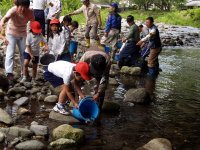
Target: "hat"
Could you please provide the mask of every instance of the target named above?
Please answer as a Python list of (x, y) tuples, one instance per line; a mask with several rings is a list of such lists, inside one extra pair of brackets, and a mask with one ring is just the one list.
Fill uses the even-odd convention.
[(90, 73), (93, 75), (97, 76), (101, 76), (103, 73), (107, 65), (106, 59), (103, 55), (99, 54), (96, 54), (98, 55), (94, 55), (91, 59), (90, 64)]
[(75, 69), (81, 76), (84, 80), (91, 80), (91, 76), (89, 76), (89, 65), (85, 62), (79, 62), (78, 64), (77, 62)]
[(60, 24), (60, 21), (59, 20), (55, 18), (56, 19), (52, 19), (50, 22), (50, 25), (55, 24)]
[(32, 31), (33, 32), (39, 34), (43, 31), (42, 30), (40, 23), (37, 21), (33, 21), (30, 23), (30, 27)]
[(116, 8), (114, 9), (118, 9), (118, 4), (116, 3), (111, 3), (110, 6)]

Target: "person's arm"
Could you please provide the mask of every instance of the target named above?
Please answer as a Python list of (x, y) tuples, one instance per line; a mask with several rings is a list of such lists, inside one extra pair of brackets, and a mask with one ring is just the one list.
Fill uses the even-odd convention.
[(75, 100), (74, 96), (73, 96), (71, 91), (69, 85), (64, 84), (63, 87), (66, 94), (70, 100), (74, 105), (77, 109), (78, 108), (78, 104)]
[(76, 91), (77, 89), (78, 94), (81, 98), (82, 99), (85, 97), (78, 82), (75, 78), (73, 81)]
[(16, 9), (13, 8), (9, 9), (5, 16), (1, 19), (0, 24), (0, 32), (2, 30), (4, 25), (5, 25), (6, 21), (7, 23), (8, 21), (11, 17), (13, 14), (15, 10)]
[(79, 14), (83, 12), (83, 6), (73, 12), (68, 15), (75, 15)]
[(109, 32), (111, 28), (111, 23), (112, 25), (111, 20), (111, 16), (109, 15), (107, 19), (106, 23), (105, 36), (107, 37)]
[(57, 1), (56, 8), (57, 6), (57, 10), (56, 13), (52, 16), (56, 16), (61, 13), (62, 9), (62, 5), (60, 1)]
[(151, 29), (153, 30), (150, 30), (150, 33), (140, 40), (137, 44), (138, 45), (140, 45), (146, 41), (151, 37), (155, 35), (156, 34), (156, 30), (155, 29)]
[(32, 53), (32, 50), (30, 45), (28, 45), (26, 46), (29, 54), (32, 60), (35, 60), (35, 58)]

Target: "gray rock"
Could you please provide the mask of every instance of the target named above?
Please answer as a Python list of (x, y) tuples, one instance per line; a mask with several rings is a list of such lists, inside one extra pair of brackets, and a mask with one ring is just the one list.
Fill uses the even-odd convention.
[(31, 125), (30, 130), (37, 136), (48, 136), (49, 134), (49, 130), (47, 126), (37, 125)]
[(39, 123), (35, 121), (34, 121), (30, 124), (33, 125), (39, 125)]
[(30, 91), (31, 94), (34, 94), (38, 92), (39, 91), (38, 88), (32, 88)]
[(7, 112), (0, 108), (0, 122), (2, 122), (9, 125), (13, 124), (13, 121), (11, 117)]
[(19, 106), (27, 105), (29, 102), (29, 98), (27, 97), (21, 97), (21, 98), (15, 101), (14, 104), (15, 104)]
[(138, 150), (172, 150), (172, 146), (171, 142), (167, 139), (161, 138), (157, 138), (155, 139), (154, 139), (149, 142), (143, 146), (137, 149)]
[(42, 142), (35, 140), (31, 140), (27, 141), (17, 144), (15, 147), (16, 150), (44, 150), (46, 148), (44, 144)]
[(109, 85), (111, 85), (115, 86), (119, 85), (119, 84), (115, 78), (109, 78)]
[(62, 138), (68, 139), (72, 139), (78, 143), (79, 143), (83, 142), (84, 138), (84, 131), (82, 129), (74, 128), (71, 126), (67, 124), (64, 124), (54, 129), (52, 135), (53, 139), (56, 140)]
[(58, 98), (58, 96), (56, 95), (49, 95), (51, 96), (47, 96), (44, 100), (44, 102), (52, 103), (56, 103)]
[(110, 112), (115, 112), (120, 110), (120, 105), (114, 102), (110, 101), (104, 101), (102, 108), (103, 111)]
[(27, 88), (29, 89), (32, 88), (32, 83), (30, 82), (24, 82), (23, 85)]
[(15, 138), (9, 145), (9, 147), (13, 147), (22, 141), (22, 138), (20, 136), (19, 138)]
[(76, 142), (74, 140), (70, 139), (61, 138), (57, 140), (50, 143), (50, 145), (51, 149), (56, 150), (65, 150), (69, 148), (71, 149), (69, 150), (71, 150), (72, 147), (76, 146)]
[(141, 68), (139, 67), (131, 67), (123, 66), (120, 71), (120, 73), (130, 75), (140, 75), (141, 73)]
[(14, 87), (8, 90), (8, 95), (14, 96), (15, 95), (19, 93), (20, 94), (21, 94), (25, 93), (26, 89), (26, 88), (22, 86), (23, 87)]
[(16, 94), (15, 97), (17, 99), (21, 98), (23, 96), (20, 94)]
[(14, 127), (6, 128), (0, 128), (0, 132), (2, 132), (6, 134), (11, 135), (15, 137), (22, 137), (27, 138), (25, 137), (30, 137), (34, 134), (29, 130), (24, 128), (21, 128), (16, 126), (12, 126)]
[(6, 135), (5, 134), (0, 132), (0, 143), (4, 142), (4, 141), (6, 137)]
[(150, 101), (150, 97), (146, 90), (144, 89), (146, 88), (140, 88), (138, 89), (131, 89), (126, 92), (124, 101), (126, 102), (141, 103), (139, 104), (149, 103)]
[(31, 112), (25, 108), (20, 107), (17, 111), (18, 116), (19, 115), (30, 114)]
[(45, 97), (45, 95), (41, 94), (42, 95), (38, 95), (38, 101), (44, 101)]
[(54, 111), (51, 111), (49, 115), (49, 118), (54, 120), (61, 121), (66, 123), (75, 124), (80, 124), (80, 120), (79, 122), (78, 120), (71, 116), (69, 116), (63, 115)]

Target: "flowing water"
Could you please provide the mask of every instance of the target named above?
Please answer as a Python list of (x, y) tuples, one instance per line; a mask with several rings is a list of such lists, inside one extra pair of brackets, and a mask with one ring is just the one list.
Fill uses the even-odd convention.
[[(121, 105), (120, 113), (102, 113), (100, 121), (97, 125), (75, 125), (73, 126), (84, 129), (86, 137), (86, 142), (79, 148), (82, 150), (97, 150), (104, 149), (108, 150), (115, 149), (133, 150), (141, 146), (154, 138), (168, 138), (172, 143), (173, 149), (182, 150), (196, 150), (200, 149), (200, 71), (200, 49), (188, 49), (174, 50), (168, 49), (170, 50), (163, 50), (160, 57), (160, 65), (162, 71), (156, 81), (141, 77), (136, 78), (130, 77), (124, 77), (122, 76), (117, 78), (120, 84), (118, 87), (109, 87), (107, 92), (106, 99), (116, 101)], [(51, 131), (52, 130), (63, 122), (53, 121), (48, 119), (49, 113), (42, 110), (44, 103), (33, 101), (29, 106), (32, 114), (28, 116), (24, 116), (17, 120), (16, 124), (23, 125), (30, 125), (31, 121), (37, 121), (41, 124), (48, 125)], [(131, 88), (137, 88), (139, 87), (145, 87), (153, 99), (153, 102), (149, 105), (140, 105), (130, 106), (122, 101), (126, 91)], [(8, 107), (11, 105), (2, 103), (0, 107), (6, 107), (8, 111), (13, 111), (14, 107)], [(44, 106), (51, 109), (54, 106)]]

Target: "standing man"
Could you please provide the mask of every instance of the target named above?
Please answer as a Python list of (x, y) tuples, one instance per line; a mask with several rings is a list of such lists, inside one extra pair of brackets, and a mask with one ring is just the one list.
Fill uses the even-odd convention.
[(45, 35), (45, 16), (44, 12), (46, 5), (47, 1), (45, 0), (33, 0), (33, 8), (35, 20), (36, 22), (37, 20), (40, 24), (42, 28), (42, 33), (44, 37)]
[(160, 36), (158, 28), (154, 25), (154, 21), (153, 17), (148, 17), (146, 20), (146, 26), (147, 26), (149, 30), (149, 34), (145, 37), (140, 40), (137, 44), (138, 45), (140, 45), (144, 42), (148, 40), (149, 40), (149, 45), (147, 46), (151, 49), (150, 50), (148, 61), (148, 75), (151, 77), (156, 77), (158, 75), (159, 71), (159, 67), (158, 56), (162, 49), (161, 43)]
[(72, 13), (68, 14), (71, 15), (73, 15), (80, 14), (82, 11), (86, 19), (86, 30), (85, 34), (86, 42), (86, 47), (90, 48), (90, 37), (93, 41), (94, 40), (98, 43), (96, 44), (100, 44), (99, 38), (97, 34), (98, 29), (98, 25), (100, 28), (102, 25), (100, 14), (100, 10), (96, 5), (91, 3), (90, 0), (81, 0), (82, 4), (83, 3), (82, 7), (78, 9)]

